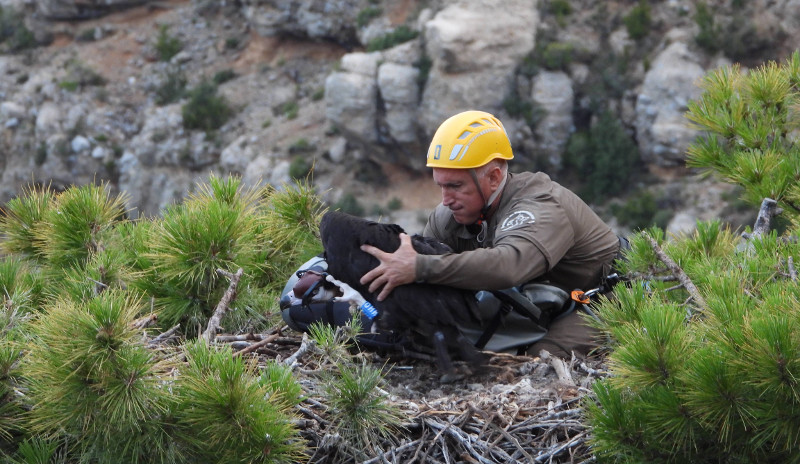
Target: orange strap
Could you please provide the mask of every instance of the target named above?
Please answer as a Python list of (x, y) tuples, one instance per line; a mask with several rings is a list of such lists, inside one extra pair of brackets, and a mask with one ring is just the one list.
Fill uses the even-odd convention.
[(590, 299), (586, 296), (584, 292), (580, 290), (574, 290), (571, 294), (571, 298), (575, 301), (584, 304), (588, 304), (590, 303)]

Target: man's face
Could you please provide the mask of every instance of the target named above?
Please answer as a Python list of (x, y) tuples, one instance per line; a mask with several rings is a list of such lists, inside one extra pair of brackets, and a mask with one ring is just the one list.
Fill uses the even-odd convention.
[[(447, 207), (452, 211), (454, 219), (460, 224), (468, 225), (476, 222), (479, 218), (484, 201), (468, 169), (433, 168), (433, 180), (441, 189), (443, 205)], [(488, 182), (485, 177), (478, 175), (482, 188), (486, 191)]]

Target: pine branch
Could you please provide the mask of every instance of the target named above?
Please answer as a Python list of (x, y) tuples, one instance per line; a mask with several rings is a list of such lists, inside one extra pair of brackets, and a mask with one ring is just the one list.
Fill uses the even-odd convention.
[(217, 330), (221, 327), (220, 324), (222, 317), (229, 308), (230, 304), (235, 300), (238, 283), (243, 273), (243, 269), (239, 268), (235, 274), (230, 273), (219, 268), (217, 272), (230, 278), (230, 283), (228, 288), (221, 299), (208, 323), (206, 331), (202, 335), (202, 339), (209, 343), (214, 341)]
[(793, 257), (789, 256), (787, 260), (787, 266), (789, 270), (789, 275), (791, 279), (793, 282), (797, 282), (797, 272), (794, 266)]
[(645, 235), (655, 253), (661, 262), (665, 264), (667, 267), (689, 293), (695, 303), (701, 310), (705, 310), (707, 304), (697, 288), (680, 266), (667, 255), (650, 235)]

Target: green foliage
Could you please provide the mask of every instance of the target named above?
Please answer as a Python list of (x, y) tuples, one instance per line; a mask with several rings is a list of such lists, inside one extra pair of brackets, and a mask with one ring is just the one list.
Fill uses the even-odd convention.
[(566, 23), (566, 19), (572, 12), (572, 8), (568, 0), (550, 0), (546, 6), (548, 12), (556, 17), (557, 23), (562, 27), (564, 27)]
[(60, 81), (59, 84), (58, 84), (60, 88), (65, 90), (69, 92), (73, 92), (77, 90), (80, 86), (78, 82), (74, 81)]
[(188, 93), (189, 100), (182, 108), (183, 124), (186, 129), (197, 129), (209, 132), (213, 131), (219, 128), (229, 119), (232, 114), (232, 110), (224, 97), (217, 94), (217, 87), (213, 82), (204, 81), (199, 84)]
[(262, 218), (257, 240), (263, 245), (262, 253), (266, 268), (265, 275), (270, 282), (268, 288), (276, 292), (280, 291), (285, 283), (286, 276), (291, 274), (303, 263), (322, 252), (319, 236), (319, 222), (326, 209), (318, 197), (314, 195), (312, 186), (306, 181), (298, 181), (294, 186), (285, 186), (279, 191), (272, 192), (269, 196), (270, 206)]
[(359, 11), (356, 19), (356, 23), (358, 27), (363, 27), (367, 25), (371, 20), (381, 15), (382, 13), (382, 9), (378, 7), (370, 6)]
[(108, 291), (84, 303), (60, 301), (48, 308), (48, 312), (33, 323), (34, 341), (27, 346), (31, 353), (25, 358), (25, 371), (29, 386), (29, 398), (33, 406), (30, 415), (30, 430), (45, 437), (57, 438), (69, 444), (73, 453), (85, 462), (158, 462), (175, 451), (161, 415), (170, 409), (170, 397), (157, 373), (161, 369), (141, 342), (141, 334), (130, 325), (142, 309), (141, 301), (116, 291)]
[(59, 83), (60, 87), (66, 90), (71, 91), (90, 86), (102, 86), (106, 84), (106, 79), (97, 72), (79, 60), (70, 60), (67, 64), (66, 75), (65, 79)]
[(572, 44), (560, 42), (549, 42), (543, 47), (541, 58), (541, 63), (544, 68), (551, 70), (567, 70), (568, 65), (573, 61), (574, 49)]
[(75, 36), (75, 40), (79, 42), (92, 42), (96, 40), (96, 34), (97, 28), (91, 27), (81, 31)]
[[(4, 444), (11, 442), (14, 436), (23, 429), (24, 419), (24, 406), (15, 394), (15, 390), (21, 388), (19, 362), (23, 355), (23, 347), (9, 338), (5, 333), (0, 333), (0, 449), (4, 448)], [(6, 331), (10, 326), (2, 327), (2, 332)]]
[(302, 180), (307, 178), (311, 172), (312, 166), (305, 157), (297, 157), (292, 160), (289, 169), (289, 175), (292, 179), (297, 180)]
[(339, 327), (335, 327), (329, 324), (322, 322), (318, 322), (312, 323), (309, 327), (309, 333), (310, 337), (314, 342), (321, 356), (321, 363), (329, 362), (335, 364), (348, 361), (350, 357), (348, 349), (350, 342), (355, 335), (361, 331), (360, 320), (357, 318), (351, 318), (347, 326)]
[(258, 189), (243, 189), (239, 179), (231, 177), (225, 180), (212, 175), (208, 183), (200, 186), (199, 191), (181, 205), (168, 209), (149, 235), (149, 252), (145, 255), (152, 265), (147, 271), (146, 280), (162, 281), (155, 304), (160, 309), (162, 322), (168, 327), (183, 322), (187, 334), (197, 334), (200, 326), (204, 327), (222, 293), (227, 287), (227, 282), (217, 269), (233, 273), (240, 267), (249, 275), (261, 273), (257, 250), (258, 218), (263, 192)]
[(30, 258), (37, 256), (41, 253), (41, 244), (37, 242), (34, 232), (47, 215), (48, 210), (52, 208), (54, 194), (48, 189), (43, 187), (29, 186), (24, 189), (21, 195), (9, 201), (0, 216), (0, 232), (3, 237), (0, 247), (5, 253), (16, 254)]
[(632, 194), (624, 203), (611, 203), (610, 208), (611, 212), (621, 224), (635, 230), (640, 230), (655, 226), (661, 228), (665, 228), (672, 217), (672, 211), (666, 208), (660, 208), (654, 194), (648, 191), (641, 191)]
[(388, 49), (400, 44), (414, 39), (419, 35), (418, 31), (412, 29), (405, 25), (401, 25), (392, 32), (381, 37), (371, 40), (366, 47), (368, 52), (378, 51)]
[[(624, 270), (630, 275), (645, 276), (626, 287), (616, 287), (614, 299), (605, 299), (597, 310), (603, 322), (595, 323), (611, 336), (614, 349), (607, 358), (612, 375), (593, 386), (594, 398), (585, 404), (598, 457), (621, 462), (797, 462), (796, 447), (800, 437), (800, 331), (799, 289), (786, 270), (788, 259), (800, 252), (800, 244), (780, 239), (775, 233), (751, 240), (750, 247), (739, 247), (740, 236), (722, 227), (720, 221), (698, 223), (695, 233), (667, 241), (659, 228), (633, 235)], [(666, 270), (649, 242), (651, 238), (684, 270), (704, 299), (702, 305), (674, 282), (661, 278)]]
[(750, 205), (758, 205), (765, 198), (775, 199), (793, 219), (800, 214), (800, 149), (792, 133), (798, 126), (797, 114), (794, 108), (798, 101), (798, 90), (800, 83), (800, 52), (796, 52), (783, 65), (769, 62), (744, 74), (737, 65), (721, 68), (708, 74), (701, 84), (703, 92), (699, 99), (689, 102), (687, 117), (704, 135), (688, 147), (687, 165), (705, 170), (706, 175), (714, 175), (729, 183), (741, 185), (744, 189), (743, 197)]
[(636, 6), (623, 18), (623, 21), (630, 37), (635, 40), (639, 40), (645, 37), (649, 34), (652, 21), (650, 6), (648, 0), (640, 0)]
[(178, 69), (171, 69), (164, 76), (160, 85), (156, 90), (155, 99), (155, 103), (160, 106), (170, 104), (178, 101), (185, 96), (187, 80), (183, 72)]
[(401, 198), (393, 197), (387, 203), (386, 207), (391, 211), (396, 211), (401, 209), (403, 205)]
[(0, 259), (0, 303), (2, 303), (2, 310), (0, 310), (0, 333), (3, 325), (14, 325), (14, 319), (37, 311), (41, 308), (45, 298), (45, 292), (43, 279), (40, 273), (37, 273), (29, 263), (12, 256), (7, 256)]
[(225, 41), (225, 48), (229, 50), (233, 50), (238, 48), (241, 42), (239, 38), (237, 37), (227, 37)]
[(772, 55), (777, 43), (784, 38), (786, 34), (779, 26), (760, 31), (751, 20), (751, 13), (740, 11), (736, 11), (728, 17), (719, 17), (723, 21), (719, 24), (710, 7), (701, 1), (696, 7), (694, 18), (699, 30), (694, 41), (702, 48), (711, 53), (723, 52), (726, 56), (737, 62), (755, 59), (760, 62), (766, 57)]
[(345, 213), (357, 216), (364, 216), (365, 212), (364, 208), (353, 194), (349, 193), (344, 193), (337, 202), (332, 205), (331, 209), (341, 211)]
[(511, 117), (518, 118), (523, 118), (530, 128), (535, 128), (545, 115), (545, 110), (535, 103), (527, 99), (521, 98), (521, 96), (514, 92), (503, 100), (503, 105), (505, 110)]
[(417, 76), (417, 80), (418, 86), (420, 90), (419, 94), (422, 95), (424, 87), (428, 80), (433, 63), (430, 57), (423, 53), (421, 57), (413, 64), (418, 68), (419, 72)]
[(623, 193), (630, 184), (630, 179), (637, 171), (639, 156), (638, 149), (634, 141), (625, 131), (619, 120), (611, 112), (603, 111), (588, 132), (577, 132), (572, 135), (568, 143), (564, 159), (564, 167), (582, 175), (583, 184), (579, 192), (584, 199), (593, 199), (617, 195)]
[(57, 453), (58, 443), (54, 441), (34, 437), (34, 438), (24, 440), (19, 446), (18, 450), (19, 460), (12, 459), (9, 464), (49, 464), (53, 462), (59, 462)]
[(299, 104), (295, 101), (290, 101), (283, 104), (279, 109), (279, 113), (284, 115), (287, 119), (292, 120), (296, 118), (298, 114), (299, 110)]
[(304, 394), (287, 367), (275, 364), (258, 373), (254, 365), (233, 357), (229, 350), (189, 347), (189, 367), (161, 359), (162, 352), (143, 345), (148, 338), (133, 322), (155, 310), (163, 330), (182, 320), (184, 336), (199, 332), (228, 283), (215, 269), (245, 269), (231, 312), (222, 323), (253, 331), (265, 319), (288, 275), (321, 250), (317, 230), (323, 206), (310, 187), (302, 185), (277, 192), (272, 187), (245, 189), (238, 178), (211, 178), (208, 183), (199, 185), (195, 194), (164, 212), (160, 219), (124, 220), (123, 195), (112, 197), (101, 185), (73, 186), (60, 193), (32, 187), (6, 204), (0, 223), (4, 255), (0, 266), (0, 442), (4, 462), (46, 463), (53, 462), (298, 462), (306, 445), (297, 434), (291, 411)]
[(158, 36), (156, 40), (155, 47), (159, 60), (167, 62), (180, 52), (183, 47), (183, 45), (179, 39), (169, 34), (169, 27), (166, 25), (160, 25)]
[(695, 38), (696, 43), (702, 48), (712, 53), (714, 53), (720, 49), (720, 30), (719, 26), (715, 24), (715, 19), (711, 10), (705, 2), (699, 2), (696, 6), (696, 11), (694, 16), (694, 20), (698, 27), (699, 31)]
[(255, 373), (255, 364), (233, 355), (229, 347), (217, 348), (200, 340), (185, 345), (188, 366), (181, 374), (176, 386), (178, 401), (176, 416), (181, 432), (181, 436), (188, 446), (194, 462), (222, 462), (283, 463), (296, 462), (303, 457), (304, 446), (292, 421), (293, 417), (288, 405), (281, 396), (271, 396), (267, 387)]
[(236, 72), (231, 69), (225, 69), (215, 73), (212, 79), (215, 85), (220, 85), (223, 83), (233, 79), (237, 77)]
[(50, 265), (60, 268), (67, 268), (84, 264), (93, 254), (98, 252), (108, 233), (116, 224), (124, 219), (127, 195), (121, 194), (112, 197), (106, 185), (88, 185), (68, 189), (54, 198), (52, 207), (46, 209), (39, 227), (34, 231), (35, 239), (40, 245), (41, 255)]
[(378, 388), (382, 380), (381, 371), (370, 365), (364, 363), (356, 365), (348, 364), (339, 364), (339, 375), (331, 375), (326, 382), (326, 396), (330, 403), (330, 418), (335, 428), (351, 447), (350, 452), (361, 461), (368, 453), (374, 453), (380, 450), (380, 440), (393, 440), (403, 423), (403, 415), (397, 407), (389, 404), (379, 392)]
[(265, 366), (261, 375), (261, 380), (269, 391), (271, 401), (277, 404), (282, 404), (285, 409), (291, 408), (301, 403), (303, 398), (303, 391), (300, 385), (294, 378), (291, 367), (285, 365), (270, 359)]
[(33, 48), (37, 45), (33, 32), (26, 28), (23, 13), (7, 6), (5, 7), (0, 6), (0, 43), (5, 45), (5, 50), (13, 53)]
[(292, 143), (289, 147), (289, 153), (292, 154), (306, 153), (314, 151), (316, 147), (305, 138), (301, 138)]

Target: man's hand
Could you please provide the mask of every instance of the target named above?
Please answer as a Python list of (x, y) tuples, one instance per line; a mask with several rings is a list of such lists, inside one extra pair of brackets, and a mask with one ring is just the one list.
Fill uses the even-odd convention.
[(362, 245), (360, 249), (378, 259), (380, 264), (362, 277), (360, 281), (361, 285), (369, 285), (369, 291), (374, 292), (382, 287), (381, 291), (377, 298), (378, 301), (383, 301), (395, 287), (414, 282), (416, 275), (416, 257), (417, 253), (412, 246), (411, 237), (401, 232), (399, 236), (401, 241), (399, 248), (393, 253), (388, 253), (369, 245)]

